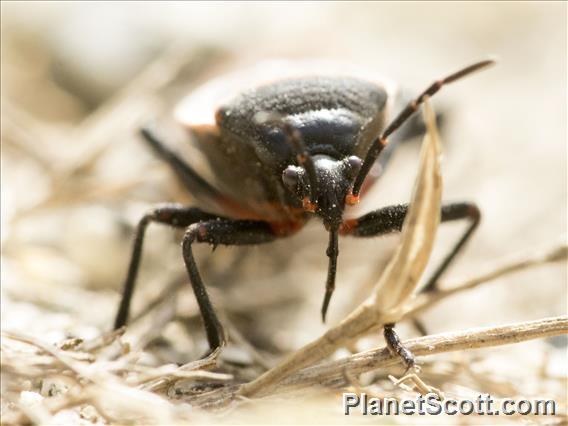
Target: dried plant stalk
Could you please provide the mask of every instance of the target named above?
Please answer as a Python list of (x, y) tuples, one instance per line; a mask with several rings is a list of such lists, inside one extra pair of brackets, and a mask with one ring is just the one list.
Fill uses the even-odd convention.
[(428, 133), (423, 142), (420, 159), (420, 167), (408, 213), (403, 226), (401, 241), (398, 249), (387, 266), (372, 295), (337, 326), (330, 329), (321, 337), (291, 355), (278, 365), (250, 383), (243, 385), (239, 391), (239, 395), (250, 397), (256, 395), (261, 391), (265, 392), (290, 374), (333, 353), (338, 347), (361, 335), (386, 323), (395, 322), (405, 314), (403, 308), (415, 289), (431, 252), (436, 229), (439, 222), (441, 197), (441, 177), (439, 164), (441, 148), (440, 140), (437, 133), (434, 113), (426, 99), (425, 106), (425, 117)]
[(502, 277), (506, 275), (537, 266), (549, 263), (565, 261), (568, 259), (568, 245), (564, 241), (546, 250), (542, 249), (535, 253), (522, 253), (507, 261), (498, 266), (494, 266), (486, 272), (483, 272), (458, 284), (446, 285), (441, 286), (438, 290), (421, 295), (412, 301), (413, 306), (406, 314), (406, 316), (413, 316), (429, 308), (440, 301), (446, 298), (461, 292), (473, 289), (481, 285)]
[[(383, 271), (376, 271), (380, 274), (371, 299), (376, 310), (384, 313), (401, 308), (404, 304), (414, 293), (431, 254), (437, 229), (440, 222), (440, 211), (442, 191), (442, 179), (440, 169), (441, 143), (437, 129), (435, 115), (429, 103), (426, 101), (424, 111), (427, 133), (424, 139), (420, 162), (421, 166), (414, 189), (411, 206), (405, 219), (402, 231), (402, 238), (392, 259)], [(400, 314), (392, 313), (396, 319), (400, 319)]]
[[(428, 355), (469, 349), (491, 347), (522, 342), (528, 340), (560, 335), (568, 333), (568, 316), (561, 316), (552, 318), (530, 321), (495, 327), (476, 328), (463, 331), (433, 335), (404, 341), (404, 345), (416, 355)], [(400, 360), (386, 348), (380, 348), (363, 352), (335, 361), (307, 368), (285, 379), (278, 390), (281, 391), (318, 385), (332, 386), (347, 385), (345, 374), (355, 375), (396, 364)]]

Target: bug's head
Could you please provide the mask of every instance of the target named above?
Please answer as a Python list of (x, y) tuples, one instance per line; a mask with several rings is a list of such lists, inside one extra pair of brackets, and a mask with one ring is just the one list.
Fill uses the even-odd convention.
[[(276, 112), (260, 112), (255, 115), (255, 121), (261, 129), (266, 129), (265, 140), (276, 140), (275, 147), (290, 147), (287, 155), (290, 160), (290, 150), (296, 158), (293, 165), (291, 160), (282, 173), (282, 181), (285, 187), (302, 202), (304, 210), (316, 214), (322, 218), (325, 226), (328, 230), (337, 232), (342, 220), (346, 199), (351, 192), (355, 178), (361, 169), (362, 160), (355, 155), (340, 157), (339, 150), (322, 152), (322, 147), (312, 143), (311, 148), (320, 151), (311, 152), (304, 140), (305, 134), (315, 123), (304, 123), (300, 125)], [(334, 122), (326, 122), (326, 128), (333, 127)], [(316, 126), (315, 134), (322, 131), (320, 127)], [(347, 198), (350, 202), (354, 200)]]
[(339, 160), (328, 155), (313, 155), (305, 163), (305, 167), (292, 165), (288, 166), (282, 173), (282, 179), (285, 186), (303, 201), (304, 209), (314, 213), (321, 217), (327, 229), (337, 229), (341, 223), (347, 196), (351, 189), (354, 180), (362, 165), (362, 160), (358, 157), (352, 156)]

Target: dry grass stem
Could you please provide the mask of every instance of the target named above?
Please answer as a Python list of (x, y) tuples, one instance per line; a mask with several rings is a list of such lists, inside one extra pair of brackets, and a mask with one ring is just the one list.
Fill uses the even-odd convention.
[(321, 360), (352, 339), (361, 335), (388, 322), (395, 322), (404, 315), (403, 309), (416, 287), (431, 252), (436, 229), (439, 222), (441, 198), (441, 177), (439, 164), (441, 148), (435, 122), (435, 116), (428, 101), (425, 101), (425, 116), (428, 132), (423, 142), (418, 173), (410, 207), (402, 231), (401, 242), (379, 281), (372, 295), (349, 315), (338, 325), (328, 330), (323, 336), (299, 350), (251, 383), (243, 385), (238, 393), (242, 396), (251, 397), (266, 391), (294, 372), (308, 365)]
[[(563, 316), (494, 327), (476, 328), (458, 332), (446, 333), (422, 337), (405, 341), (404, 345), (417, 356), (422, 356), (455, 351), (476, 349), (517, 343), (529, 340), (568, 334), (568, 316)], [(386, 348), (380, 348), (358, 353), (346, 358), (307, 368), (292, 375), (284, 380), (279, 391), (288, 390), (319, 385), (336, 387), (348, 384), (345, 378), (345, 371), (353, 376), (366, 372), (394, 365), (401, 361)]]
[(541, 249), (536, 252), (528, 253), (526, 251), (515, 256), (508, 260), (502, 261), (500, 265), (487, 268), (488, 270), (457, 284), (441, 285), (439, 290), (434, 291), (424, 294), (419, 294), (416, 299), (412, 302), (412, 307), (405, 315), (405, 317), (411, 318), (441, 301), (456, 294), (473, 289), (483, 284), (488, 283), (504, 276), (548, 263), (565, 262), (568, 258), (568, 245), (564, 241), (547, 249)]

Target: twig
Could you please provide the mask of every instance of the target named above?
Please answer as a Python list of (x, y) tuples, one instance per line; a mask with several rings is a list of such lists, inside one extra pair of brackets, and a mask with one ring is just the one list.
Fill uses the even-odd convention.
[(123, 336), (126, 330), (124, 326), (118, 329), (106, 332), (102, 334), (91, 340), (83, 342), (81, 345), (81, 349), (86, 352), (95, 352), (102, 348), (107, 347), (111, 344), (116, 340)]
[[(433, 335), (404, 341), (404, 345), (416, 355), (431, 355), (441, 353), (475, 349), (505, 345), (546, 337), (568, 334), (568, 316), (556, 317), (495, 327), (476, 328), (463, 331)], [(316, 386), (340, 387), (349, 385), (348, 377), (357, 376), (363, 373), (397, 364), (401, 361), (386, 348), (382, 348), (362, 352), (339, 360), (328, 362), (301, 370), (282, 381), (280, 385), (273, 388), (262, 389), (256, 396), (264, 396)]]
[(439, 290), (432, 292), (419, 295), (415, 302), (414, 308), (411, 309), (408, 316), (414, 316), (419, 313), (446, 298), (455, 294), (478, 287), (478, 286), (509, 274), (551, 262), (564, 261), (568, 258), (568, 245), (564, 242), (550, 249), (544, 250), (537, 253), (528, 255), (524, 253), (496, 268), (491, 269), (487, 272), (482, 273), (459, 284), (445, 286)]
[(19, 341), (33, 346), (50, 355), (59, 362), (78, 376), (92, 381), (91, 374), (86, 374), (86, 370), (80, 362), (76, 362), (69, 356), (62, 351), (55, 347), (53, 347), (33, 337), (11, 332), (2, 331), (2, 336), (10, 339)]
[[(404, 341), (404, 345), (416, 355), (431, 355), (441, 353), (475, 349), (505, 345), (546, 337), (568, 334), (568, 316), (556, 317), (511, 324), (505, 326), (476, 328), (463, 331), (433, 335)], [(329, 362), (305, 369), (284, 380), (279, 390), (307, 387), (312, 385), (341, 386), (346, 385), (345, 372), (356, 376), (362, 373), (398, 363), (399, 359), (386, 348), (370, 350), (353, 355), (340, 360)]]
[(128, 385), (137, 385), (141, 389), (148, 389), (144, 385), (148, 382), (163, 378), (166, 376), (170, 376), (175, 379), (186, 379), (203, 382), (227, 382), (233, 380), (234, 376), (230, 374), (216, 373), (202, 370), (186, 371), (176, 368), (169, 368), (169, 366), (164, 366), (168, 368), (152, 368), (144, 366), (145, 367), (139, 369), (142, 375), (132, 382), (128, 381)]
[[(119, 378), (103, 368), (93, 368), (83, 362), (75, 361), (57, 348), (46, 344), (34, 338), (12, 333), (3, 332), (2, 336), (32, 345), (54, 357), (77, 377), (85, 379), (90, 383), (82, 387), (81, 394), (105, 417), (109, 419), (115, 419), (114, 423), (120, 423), (119, 418), (113, 412), (120, 411), (123, 415), (127, 412), (129, 416), (157, 419), (166, 423), (174, 423), (174, 409), (166, 399), (154, 394), (125, 385)], [(213, 353), (208, 359), (193, 363), (191, 367), (201, 368), (208, 363), (213, 362), (218, 353)], [(172, 380), (169, 376), (157, 380), (162, 381)], [(28, 414), (33, 416), (33, 412)]]
[(204, 370), (215, 367), (217, 362), (217, 359), (220, 353), (220, 349), (218, 348), (205, 358), (185, 364), (171, 374), (161, 377), (141, 386), (141, 389), (149, 391), (157, 391), (166, 387), (179, 378), (177, 372), (189, 371)]

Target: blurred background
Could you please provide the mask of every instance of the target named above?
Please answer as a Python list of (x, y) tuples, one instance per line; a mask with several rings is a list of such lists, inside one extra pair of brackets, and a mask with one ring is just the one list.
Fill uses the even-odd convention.
[[(21, 331), (52, 343), (71, 337), (92, 338), (111, 328), (129, 257), (133, 228), (150, 205), (167, 201), (193, 203), (165, 166), (154, 158), (135, 134), (140, 125), (154, 119), (167, 120), (175, 104), (198, 85), (215, 76), (271, 58), (303, 59), (326, 58), (361, 66), (395, 81), (411, 93), (420, 91), (433, 80), (490, 55), (498, 57), (499, 65), (445, 88), (432, 102), (444, 114), (444, 200), (471, 200), (479, 204), (483, 217), (480, 229), (443, 281), (455, 283), (519, 252), (530, 252), (566, 239), (567, 206), (566, 129), (566, 3), (518, 2), (486, 3), (415, 2), (393, 3), (302, 3), (2, 2), (2, 330)], [(217, 306), (230, 324), (229, 332), (239, 344), (228, 346), (226, 358), (250, 363), (249, 344), (269, 361), (312, 340), (325, 330), (318, 315), (326, 277), (326, 234), (317, 222), (296, 236), (265, 247), (218, 248), (211, 257), (210, 247), (199, 247), (195, 253)], [(153, 365), (169, 362), (183, 363), (198, 357), (206, 347), (193, 298), (183, 271), (179, 234), (158, 225), (149, 229), (132, 315), (134, 322), (125, 337)], [(455, 297), (432, 309), (422, 319), (430, 332), (439, 332), (541, 318), (567, 313), (567, 265), (553, 264), (528, 270)], [(342, 239), (336, 294), (330, 308), (330, 323), (338, 322), (365, 294), (365, 277), (388, 259), (397, 240), (396, 236), (369, 240)], [(408, 200), (416, 172), (419, 139), (403, 145), (395, 154), (387, 172), (353, 214)], [(494, 360), (516, 358), (509, 378), (516, 377), (521, 366), (535, 369), (551, 357), (566, 378), (565, 340), (555, 339), (491, 351)], [(464, 228), (461, 223), (442, 227), (432, 264)], [(400, 325), (404, 339), (417, 335), (411, 327)], [(376, 346), (379, 341), (371, 339), (360, 347)]]

